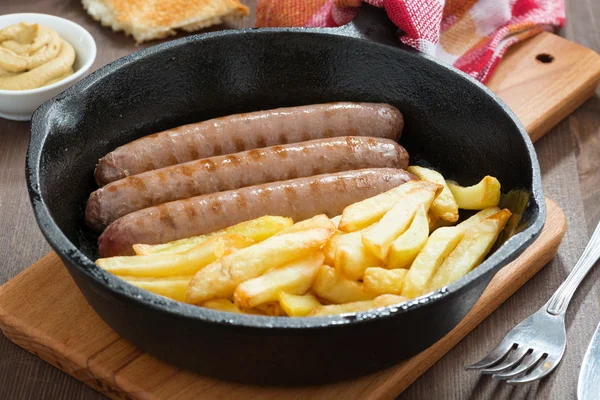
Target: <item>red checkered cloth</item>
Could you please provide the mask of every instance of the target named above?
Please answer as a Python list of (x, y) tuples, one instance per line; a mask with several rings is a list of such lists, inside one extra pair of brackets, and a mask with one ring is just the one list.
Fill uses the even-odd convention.
[(332, 27), (344, 25), (352, 20), (363, 2), (385, 9), (389, 17), (404, 33), (400, 39), (404, 43), (453, 65), (481, 81), (485, 83), (509, 46), (545, 30), (549, 30), (565, 25), (565, 8), (563, 0), (259, 0), (257, 7), (257, 27), (292, 26), (321, 27)]

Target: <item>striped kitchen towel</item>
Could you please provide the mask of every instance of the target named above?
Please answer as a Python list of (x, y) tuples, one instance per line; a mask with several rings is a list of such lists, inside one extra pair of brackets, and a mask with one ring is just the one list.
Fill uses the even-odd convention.
[(259, 0), (257, 7), (257, 27), (292, 26), (319, 27), (332, 27), (344, 25), (352, 20), (363, 2), (385, 9), (389, 17), (403, 32), (400, 40), (406, 44), (451, 64), (483, 82), (487, 80), (508, 48), (512, 45), (545, 30), (551, 30), (565, 24), (565, 11), (564, 0)]

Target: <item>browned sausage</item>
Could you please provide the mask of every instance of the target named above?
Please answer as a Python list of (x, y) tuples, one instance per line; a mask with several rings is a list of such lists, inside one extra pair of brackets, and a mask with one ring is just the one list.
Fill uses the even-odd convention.
[(132, 245), (137, 243), (158, 244), (215, 231), (241, 222), (267, 215), (286, 216), (298, 221), (323, 213), (331, 217), (340, 214), (346, 206), (389, 190), (415, 178), (403, 169), (373, 168), (331, 174), (327, 174), (270, 183), (180, 200), (140, 210), (120, 218), (111, 224), (99, 238), (99, 253), (101, 257), (133, 254)]
[(203, 158), (227, 154), (264, 147), (331, 137), (346, 136), (371, 136), (398, 140), (403, 127), (403, 116), (395, 107), (386, 104), (370, 103), (331, 103), (325, 104), (286, 108), (228, 116), (183, 126), (144, 137), (120, 147), (100, 159), (95, 174), (97, 183), (101, 186), (119, 179), (147, 171)]
[(122, 216), (138, 210), (172, 201), (259, 184), (321, 174), (376, 167), (406, 168), (408, 164), (408, 153), (393, 140), (368, 137), (338, 137), (257, 149), (229, 155), (213, 157), (150, 171), (113, 182), (93, 192), (88, 201), (86, 209), (86, 220), (89, 226), (96, 230), (101, 231), (108, 225)]

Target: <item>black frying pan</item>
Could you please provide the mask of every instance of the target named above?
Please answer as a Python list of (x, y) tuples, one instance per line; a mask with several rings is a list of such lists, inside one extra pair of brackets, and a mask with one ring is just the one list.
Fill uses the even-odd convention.
[[(531, 143), (521, 124), (507, 107), (485, 87), (461, 72), (398, 44), (393, 27), (382, 11), (365, 5), (352, 25), (339, 29), (268, 29), (218, 32), (187, 37), (142, 50), (107, 65), (57, 97), (42, 105), (33, 116), (31, 140), (27, 160), (27, 178), (30, 197), (39, 226), (94, 310), (123, 337), (157, 358), (203, 374), (248, 382), (276, 384), (302, 384), (345, 379), (386, 367), (425, 349), (450, 331), (470, 310), (496, 272), (522, 252), (540, 232), (546, 216), (538, 163)], [(473, 184), (486, 174), (498, 177), (505, 192), (519, 188), (531, 194), (523, 219), (526, 228), (489, 256), (483, 264), (458, 281), (427, 296), (396, 307), (342, 316), (311, 318), (282, 318), (230, 314), (179, 303), (135, 288), (96, 267), (96, 236), (85, 228), (83, 212), (85, 201), (94, 188), (93, 171), (98, 159), (116, 147), (144, 135), (187, 123), (240, 112), (334, 101), (388, 102), (401, 110), (407, 120), (401, 143), (409, 150), (412, 163), (427, 163), (463, 184)]]

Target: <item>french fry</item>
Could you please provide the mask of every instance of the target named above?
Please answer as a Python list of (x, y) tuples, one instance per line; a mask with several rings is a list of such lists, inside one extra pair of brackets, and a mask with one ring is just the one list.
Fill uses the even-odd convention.
[(332, 223), (333, 223), (336, 228), (338, 228), (342, 215), (341, 217), (341, 214), (330, 219)]
[(436, 216), (432, 216), (431, 211), (428, 215), (429, 231), (430, 233), (441, 227), (453, 226), (455, 224), (452, 222), (450, 222), (440, 218)]
[(316, 297), (311, 294), (300, 295), (296, 295), (284, 292), (279, 292), (279, 303), (287, 315), (291, 317), (300, 317), (308, 315), (312, 310), (322, 305), (321, 304)]
[(489, 207), (478, 212), (466, 220), (455, 226), (464, 230), (469, 229), (474, 226), (482, 220), (495, 214), (500, 212), (500, 208), (496, 207)]
[(193, 276), (179, 276), (155, 278), (149, 277), (144, 277), (120, 276), (120, 278), (129, 283), (142, 289), (179, 301), (184, 301), (185, 292)]
[[(390, 246), (394, 240), (402, 234), (409, 226), (417, 210), (423, 205), (427, 212), (436, 196), (441, 191), (442, 187), (436, 184), (423, 181), (418, 181), (422, 184), (403, 194), (389, 211), (382, 217), (380, 221), (365, 229), (361, 232), (363, 244), (368, 251), (380, 260), (385, 260)], [(408, 181), (405, 185), (412, 183)]]
[(344, 232), (353, 232), (361, 230), (379, 221), (394, 205), (404, 194), (421, 186), (421, 181), (409, 181), (395, 188), (381, 194), (350, 205), (343, 210), (341, 219), (337, 228)]
[(329, 265), (334, 265), (335, 261), (335, 255), (336, 251), (337, 243), (340, 239), (341, 236), (346, 235), (338, 230), (331, 239), (325, 245), (322, 250), (325, 256), (325, 263)]
[(335, 250), (334, 267), (338, 272), (352, 280), (358, 280), (362, 278), (365, 270), (368, 267), (382, 265), (381, 261), (367, 251), (362, 242), (361, 232), (357, 231), (339, 236), (335, 243)]
[(234, 303), (227, 299), (213, 299), (215, 300), (210, 300), (202, 304), (203, 307), (221, 311), (236, 313), (240, 314), (243, 313)]
[(347, 279), (342, 276), (333, 268), (323, 264), (318, 272), (312, 287), (315, 294), (324, 299), (334, 303), (346, 303), (373, 299), (378, 295), (367, 291), (361, 283)]
[(251, 309), (245, 311), (252, 313), (252, 312), (256, 313), (256, 310), (262, 314), (270, 316), (285, 316), (286, 314), (281, 305), (277, 302), (270, 302), (268, 303), (264, 303), (259, 305), (255, 308)]
[(458, 206), (451, 191), (448, 186), (444, 177), (438, 171), (417, 166), (410, 166), (406, 170), (415, 175), (421, 179), (441, 185), (443, 188), (441, 192), (432, 203), (430, 212), (433, 216), (449, 222), (456, 222), (459, 216), (458, 211)]
[(192, 248), (205, 241), (210, 237), (215, 236), (221, 236), (233, 234), (244, 236), (251, 239), (256, 242), (260, 242), (277, 233), (287, 227), (292, 226), (293, 222), (291, 218), (287, 218), (278, 216), (264, 216), (256, 219), (240, 223), (224, 229), (206, 235), (202, 235), (178, 240), (163, 244), (154, 245), (140, 244), (132, 245), (136, 255), (168, 254), (175, 254), (182, 253)]
[(316, 252), (307, 257), (293, 261), (280, 267), (268, 271), (262, 275), (244, 282), (237, 286), (234, 292), (234, 303), (240, 308), (252, 308), (264, 303), (278, 301), (280, 291), (285, 291), (291, 294), (303, 294), (310, 288), (321, 265), (323, 264), (324, 256), (322, 252)]
[(454, 182), (450, 181), (447, 182), (448, 186), (454, 197), (457, 203), (459, 208), (473, 210), (482, 210), (489, 207), (496, 207), (499, 203), (501, 195), (500, 191), (501, 187), (500, 183), (495, 177), (489, 176), (485, 176), (480, 182), (472, 186), (467, 187), (463, 187)]
[(508, 209), (504, 209), (499, 212), (482, 220), (467, 230), (462, 240), (450, 254), (439, 268), (428, 286), (428, 291), (433, 291), (451, 283), (463, 276), (481, 263), (492, 247), (511, 215), (511, 213)]
[(309, 219), (298, 222), (284, 229), (277, 233), (277, 235), (281, 235), (303, 231), (310, 229), (337, 229), (331, 220), (324, 214), (321, 214), (316, 216)]
[(452, 252), (464, 235), (464, 231), (456, 227), (441, 227), (431, 234), (422, 250), (420, 251), (403, 280), (402, 295), (408, 298), (414, 298), (424, 293), (431, 279), (446, 257)]
[(402, 283), (404, 278), (408, 271), (405, 269), (388, 269), (376, 267), (370, 267), (365, 270), (363, 280), (363, 284), (365, 289), (371, 292), (379, 294), (393, 294), (400, 295), (402, 290)]
[(306, 257), (323, 247), (334, 234), (334, 227), (313, 229), (273, 236), (260, 243), (247, 247), (216, 261), (199, 271), (191, 281), (186, 294), (186, 302), (195, 304), (216, 298), (228, 298), (232, 296), (236, 287), (243, 282), (261, 275), (267, 271), (285, 264), (294, 260)]
[(404, 297), (395, 295), (387, 294), (389, 295), (381, 295), (372, 300), (354, 302), (350, 303), (335, 305), (325, 305), (315, 308), (308, 316), (312, 317), (342, 314), (346, 313), (366, 311), (401, 303), (409, 300)]
[(390, 247), (387, 258), (386, 267), (390, 269), (403, 268), (408, 268), (417, 256), (420, 250), (424, 247), (429, 235), (429, 227), (427, 213), (424, 206), (420, 206), (417, 211), (411, 223), (410, 227), (395, 240)]
[(211, 237), (197, 246), (181, 254), (159, 254), (144, 256), (122, 256), (98, 259), (96, 265), (116, 275), (123, 275), (143, 277), (163, 277), (181, 275), (192, 275), (219, 258), (222, 254), (230, 252), (234, 249), (241, 249), (251, 245), (255, 242), (242, 235), (228, 235)]

